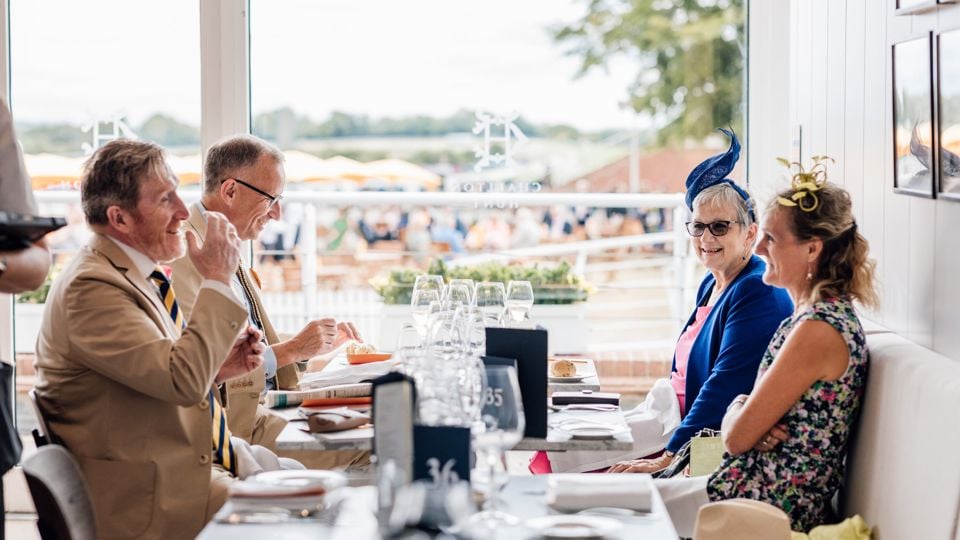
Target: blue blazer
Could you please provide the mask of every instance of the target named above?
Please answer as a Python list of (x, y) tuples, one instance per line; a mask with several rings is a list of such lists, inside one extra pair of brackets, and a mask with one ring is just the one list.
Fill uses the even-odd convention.
[[(685, 400), (686, 414), (666, 447), (669, 451), (675, 452), (702, 428), (718, 429), (728, 406), (737, 395), (750, 393), (756, 380), (760, 362), (773, 335), (783, 320), (791, 315), (794, 308), (786, 290), (764, 284), (761, 279), (766, 264), (754, 254), (746, 266), (721, 295), (711, 310), (692, 347), (687, 367)], [(697, 306), (706, 304), (715, 283), (715, 278), (709, 272), (700, 285), (697, 296)], [(696, 309), (687, 322), (684, 329), (694, 322)], [(676, 370), (675, 356), (672, 371)]]

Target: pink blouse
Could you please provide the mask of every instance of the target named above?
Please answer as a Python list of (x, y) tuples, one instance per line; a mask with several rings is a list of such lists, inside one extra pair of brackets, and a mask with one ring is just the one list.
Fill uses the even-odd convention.
[(713, 306), (703, 306), (696, 309), (695, 317), (693, 323), (685, 329), (678, 341), (675, 350), (675, 371), (672, 371), (670, 379), (678, 398), (681, 412), (681, 415), (685, 415), (686, 411), (685, 396), (685, 388), (687, 367), (690, 354), (693, 345), (704, 323)]

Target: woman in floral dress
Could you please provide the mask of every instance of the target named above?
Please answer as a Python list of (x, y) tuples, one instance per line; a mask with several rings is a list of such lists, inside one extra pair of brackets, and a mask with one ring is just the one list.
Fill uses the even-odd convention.
[(804, 531), (831, 520), (830, 501), (841, 484), (850, 430), (858, 414), (866, 381), (868, 357), (863, 329), (854, 309), (853, 301), (872, 307), (878, 302), (874, 287), (874, 263), (868, 257), (868, 245), (853, 219), (849, 194), (841, 188), (827, 184), (823, 163), (819, 161), (809, 173), (802, 170), (794, 176), (793, 188), (782, 193), (768, 206), (756, 252), (767, 264), (763, 282), (787, 289), (796, 307), (793, 315), (785, 320), (775, 334), (761, 362), (757, 382), (751, 394), (738, 396), (730, 405), (722, 423), (722, 437), (726, 451), (721, 466), (709, 477), (659, 480), (657, 484), (681, 536), (690, 536), (697, 509), (706, 502), (741, 497), (767, 502), (786, 511), (794, 529)]

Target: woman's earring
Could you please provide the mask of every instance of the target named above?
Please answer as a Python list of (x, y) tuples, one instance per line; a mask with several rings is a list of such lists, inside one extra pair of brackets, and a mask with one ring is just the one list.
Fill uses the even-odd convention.
[(808, 265), (808, 273), (807, 271), (806, 277), (807, 281), (812, 281), (813, 278), (812, 267), (811, 265)]

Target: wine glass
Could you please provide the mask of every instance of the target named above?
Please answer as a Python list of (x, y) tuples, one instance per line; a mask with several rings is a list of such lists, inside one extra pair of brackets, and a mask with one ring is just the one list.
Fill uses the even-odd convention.
[[(486, 498), (483, 505), (483, 511), (471, 517), (468, 523), (468, 528), (480, 528), (492, 530), (503, 525), (515, 525), (520, 522), (515, 516), (497, 509), (499, 501), (499, 492), (506, 483), (508, 478), (504, 465), (504, 453), (515, 446), (522, 438), (525, 426), (525, 419), (522, 402), (516, 371), (514, 366), (500, 366), (487, 367), (487, 384), (483, 391), (482, 425), (473, 432), (474, 444), (478, 454), (478, 468), (473, 474), (478, 484), (482, 484), (481, 473), (486, 472)], [(482, 454), (485, 458), (484, 470), (480, 468)]]
[(431, 313), (436, 309), (433, 305), (435, 302), (439, 307), (440, 299), (439, 293), (436, 289), (426, 288), (415, 289), (411, 301), (411, 313), (415, 327), (422, 338), (426, 338)]
[(462, 306), (471, 306), (472, 294), (465, 284), (451, 282), (446, 288), (446, 292), (444, 300), (444, 309), (456, 309)]
[(486, 333), (484, 325), (484, 317), (479, 308), (466, 306), (459, 309), (463, 328), (463, 353), (459, 367), (461, 398), (466, 420), (469, 425), (480, 423), (482, 404), (482, 392), (485, 385), (485, 370), (482, 358), (486, 350)]
[(476, 284), (474, 297), (476, 306), (484, 313), (485, 323), (489, 326), (494, 326), (498, 325), (503, 313), (505, 304), (505, 289), (503, 283), (497, 282), (481, 282)]
[(402, 373), (415, 378), (420, 367), (420, 360), (422, 356), (422, 352), (423, 340), (417, 327), (412, 324), (404, 324), (399, 332), (396, 347), (394, 353), (399, 361), (399, 369)]
[(428, 330), (429, 361), (425, 365), (423, 396), (420, 402), (420, 418), (425, 425), (464, 425), (464, 412), (460, 406), (459, 373), (457, 361), (464, 349), (464, 340), (463, 325), (459, 312), (447, 310), (434, 314)]
[(445, 287), (444, 284), (443, 277), (435, 274), (423, 274), (417, 276), (414, 285), (414, 292), (425, 289), (435, 290), (441, 299), (443, 296)]
[(461, 285), (466, 287), (468, 292), (469, 300), (468, 304), (473, 304), (474, 298), (475, 283), (473, 279), (465, 278), (457, 278), (455, 279), (451, 279), (448, 285), (450, 287), (457, 285)]
[(511, 320), (515, 322), (520, 322), (527, 318), (527, 316), (534, 302), (534, 298), (532, 286), (529, 281), (510, 281), (507, 288), (505, 303), (506, 310)]

